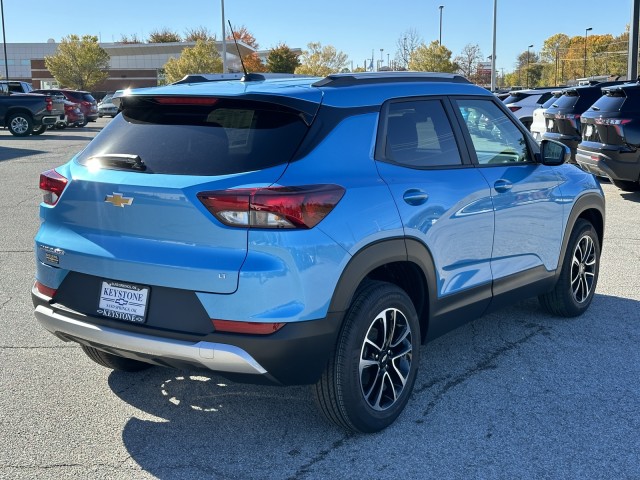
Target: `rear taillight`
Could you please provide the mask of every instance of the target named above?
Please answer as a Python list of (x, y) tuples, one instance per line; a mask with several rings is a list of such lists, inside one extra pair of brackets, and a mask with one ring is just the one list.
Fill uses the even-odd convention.
[(42, 173), (40, 176), (39, 187), (43, 192), (43, 202), (49, 205), (55, 205), (67, 185), (68, 181), (65, 177), (59, 174), (59, 173), (52, 169)]
[(515, 112), (521, 109), (523, 107), (517, 106), (508, 106), (509, 110), (512, 110), (510, 111)]
[(558, 120), (565, 120), (569, 121), (569, 122), (573, 128), (580, 132), (580, 123), (581, 115), (579, 114), (563, 114), (559, 113), (554, 116)]
[(38, 281), (35, 282), (35, 287), (38, 292), (42, 295), (46, 297), (53, 298), (58, 290), (51, 288), (44, 285)]
[(298, 187), (278, 187), (239, 189), (233, 189), (221, 191), (202, 192), (198, 194), (198, 198), (217, 219), (226, 225), (234, 227), (305, 229), (313, 228), (328, 215), (341, 199), (345, 191), (343, 187), (336, 185), (310, 185)]
[(46, 110), (50, 112), (51, 111), (53, 110), (53, 102), (51, 98), (52, 97), (46, 97)]
[(285, 325), (284, 323), (260, 323), (256, 322), (234, 321), (211, 319), (212, 322), (216, 331), (219, 332), (249, 334), (266, 335), (271, 334), (277, 331)]
[(633, 121), (631, 119), (613, 118), (596, 118), (595, 121), (596, 124), (601, 125), (612, 126), (615, 130), (618, 136), (624, 139), (625, 138), (624, 129), (623, 127)]

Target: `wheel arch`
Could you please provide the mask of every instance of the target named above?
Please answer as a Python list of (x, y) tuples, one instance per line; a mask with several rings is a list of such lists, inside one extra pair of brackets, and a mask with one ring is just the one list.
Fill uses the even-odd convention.
[(384, 281), (396, 285), (405, 291), (413, 303), (419, 318), (421, 333), (421, 341), (425, 340), (429, 324), (431, 300), (430, 296), (435, 286), (435, 266), (430, 252), (427, 247), (417, 240), (398, 238), (373, 243), (363, 248), (354, 255), (342, 273), (335, 289), (329, 308), (329, 312), (346, 312), (357, 292), (370, 280)]
[(5, 116), (5, 121), (4, 123), (6, 127), (9, 123), (9, 119), (15, 115), (16, 114), (22, 114), (28, 116), (33, 122), (33, 114), (28, 109), (21, 107), (15, 107), (8, 110)]
[[(602, 195), (595, 193), (585, 193), (574, 203), (567, 222), (567, 227), (565, 230), (560, 255), (560, 262), (564, 259), (571, 235), (576, 223), (580, 219), (584, 219), (593, 225), (598, 237), (600, 248), (602, 248), (604, 237), (605, 213), (605, 201)], [(556, 277), (558, 277), (563, 265), (559, 263), (557, 270)]]

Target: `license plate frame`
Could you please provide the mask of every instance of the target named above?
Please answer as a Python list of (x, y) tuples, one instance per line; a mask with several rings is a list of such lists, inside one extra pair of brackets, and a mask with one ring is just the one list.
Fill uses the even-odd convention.
[(146, 322), (150, 295), (152, 287), (126, 282), (103, 279), (101, 282), (100, 291), (98, 295), (98, 302), (97, 313), (104, 317), (134, 323), (141, 324)]

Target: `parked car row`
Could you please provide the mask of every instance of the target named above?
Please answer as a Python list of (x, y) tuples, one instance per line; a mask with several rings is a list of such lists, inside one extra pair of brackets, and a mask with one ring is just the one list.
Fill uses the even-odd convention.
[[(62, 129), (69, 126), (83, 127), (89, 122), (95, 122), (99, 116), (103, 116), (99, 111), (97, 102), (90, 92), (70, 89), (34, 89), (29, 83), (18, 81), (0, 81), (0, 126), (8, 128), (13, 135), (18, 136), (40, 135), (50, 128)], [(118, 108), (111, 104), (112, 109), (106, 108), (107, 115), (115, 116)]]
[[(626, 191), (636, 191), (640, 189), (640, 83), (632, 82), (612, 81), (560, 89), (529, 90), (513, 92), (504, 101), (506, 105), (530, 130), (535, 139), (539, 142), (544, 139), (559, 141), (569, 147), (571, 154), (570, 161), (585, 170), (601, 177), (607, 177), (619, 188)], [(533, 111), (530, 124), (527, 107), (546, 96), (547, 101)]]

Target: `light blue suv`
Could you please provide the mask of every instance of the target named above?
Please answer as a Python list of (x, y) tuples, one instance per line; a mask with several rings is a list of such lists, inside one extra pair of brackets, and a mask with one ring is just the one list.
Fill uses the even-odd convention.
[(272, 78), (253, 75), (240, 80), (206, 81), (131, 91), (120, 99), (121, 113), (81, 152), (64, 165), (41, 174), (41, 225), (35, 240), (37, 271), (32, 294), (38, 323), (63, 340), (78, 342), (91, 359), (114, 370), (137, 371), (153, 364), (182, 368), (204, 367), (236, 381), (315, 385), (316, 397), (326, 417), (345, 429), (372, 433), (390, 425), (405, 408), (417, 376), (421, 344), (491, 310), (533, 295), (553, 315), (574, 316), (585, 312), (592, 300), (597, 281), (604, 225), (604, 195), (593, 176), (565, 163), (567, 147), (547, 140), (539, 145), (494, 95), (457, 75), (405, 72), (373, 74), (339, 74), (323, 78)]

